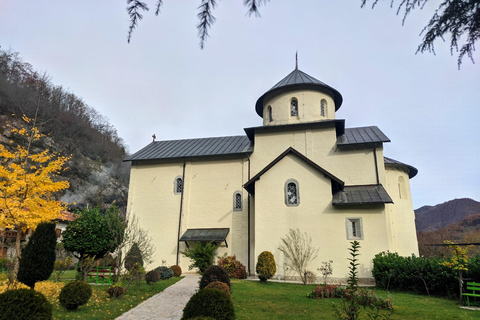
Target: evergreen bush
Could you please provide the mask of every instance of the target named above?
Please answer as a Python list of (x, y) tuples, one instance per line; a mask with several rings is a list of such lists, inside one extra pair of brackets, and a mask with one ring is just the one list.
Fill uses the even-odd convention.
[(170, 267), (174, 273), (174, 277), (180, 277), (182, 273), (182, 271), (181, 267), (177, 265), (174, 265)]
[(52, 319), (52, 305), (49, 303), (44, 295), (36, 291), (29, 289), (20, 289), (16, 290), (8, 290), (1, 294), (0, 295), (0, 320), (24, 319), (39, 320), (48, 320)]
[(59, 297), (59, 301), (62, 306), (66, 309), (70, 311), (71, 310), (76, 310), (80, 306), (86, 304), (90, 298), (92, 294), (92, 290), (89, 284), (82, 281), (72, 281), (63, 287), (60, 293)]
[(223, 267), (226, 271), (230, 278), (242, 279), (246, 279), (247, 278), (247, 274), (245, 266), (239, 261), (236, 259), (236, 255), (232, 255), (234, 256), (225, 256), (221, 258), (218, 262), (218, 265)]
[(227, 273), (224, 268), (220, 266), (213, 265), (206, 269), (200, 281), (199, 289), (204, 289), (208, 284), (212, 282), (219, 281), (224, 283), (228, 285), (229, 289), (231, 288), (230, 279)]
[(219, 246), (211, 242), (204, 244), (197, 242), (195, 244), (181, 253), (186, 257), (190, 258), (191, 262), (189, 266), (189, 270), (192, 270), (194, 268), (198, 268), (201, 275), (207, 268), (213, 264), (213, 260), (218, 247)]
[(144, 264), (142, 256), (142, 253), (137, 243), (133, 243), (132, 247), (130, 249), (127, 254), (125, 258), (125, 267), (129, 272), (133, 267), (137, 263), (143, 267)]
[(145, 278), (147, 284), (158, 282), (161, 278), (159, 272), (155, 270), (153, 270), (146, 273)]
[(22, 251), (17, 278), (21, 282), (32, 288), (34, 288), (36, 282), (47, 280), (53, 272), (56, 256), (56, 246), (57, 240), (54, 223), (40, 223), (31, 237)]
[(267, 251), (263, 251), (258, 257), (257, 263), (256, 266), (256, 271), (261, 282), (266, 282), (266, 281), (274, 276), (276, 272), (276, 266), (273, 254), (271, 252)]
[(174, 273), (175, 272), (171, 269), (165, 266), (161, 266), (154, 269), (154, 270), (158, 272), (160, 276), (161, 280), (165, 280), (170, 278), (173, 277)]
[(183, 311), (183, 315), (181, 319), (184, 320), (202, 316), (206, 317), (210, 317), (217, 320), (234, 320), (235, 318), (234, 310), (232, 302), (225, 293), (215, 289), (203, 289), (193, 295), (186, 305)]
[(231, 298), (230, 289), (227, 284), (224, 283), (219, 281), (215, 281), (210, 283), (204, 288), (207, 289), (215, 289), (224, 292), (227, 296), (227, 297)]

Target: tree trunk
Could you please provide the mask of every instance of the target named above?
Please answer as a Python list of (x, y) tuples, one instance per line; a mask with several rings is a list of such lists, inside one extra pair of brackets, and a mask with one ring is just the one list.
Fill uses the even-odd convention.
[(459, 270), (459, 300), (460, 304), (462, 304), (463, 298), (462, 294), (463, 292), (463, 283), (462, 270)]
[(15, 253), (14, 264), (14, 270), (15, 278), (18, 273), (19, 267), (19, 263), (21, 256), (21, 251), (20, 246), (22, 234), (23, 232), (21, 227), (17, 227), (16, 232), (17, 230), (16, 239)]

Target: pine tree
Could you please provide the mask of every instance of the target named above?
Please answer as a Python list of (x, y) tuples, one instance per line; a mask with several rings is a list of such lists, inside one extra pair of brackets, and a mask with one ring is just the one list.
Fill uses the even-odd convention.
[(36, 282), (46, 280), (48, 279), (53, 271), (56, 256), (55, 252), (56, 242), (55, 223), (47, 223), (45, 222), (38, 225), (35, 232), (32, 234), (22, 253), (22, 257), (20, 260), (19, 271), (17, 277), (19, 281), (27, 285), (33, 289)]
[(136, 263), (137, 263), (142, 266), (143, 266), (144, 262), (143, 263), (142, 253), (137, 243), (134, 243), (128, 252), (126, 257), (125, 260), (125, 267), (127, 270), (131, 270)]

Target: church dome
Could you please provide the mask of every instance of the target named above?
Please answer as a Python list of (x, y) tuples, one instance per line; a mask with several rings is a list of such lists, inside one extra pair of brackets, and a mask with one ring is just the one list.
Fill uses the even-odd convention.
[(315, 78), (296, 68), (296, 69), (289, 74), (261, 96), (257, 101), (255, 107), (257, 114), (261, 117), (263, 117), (264, 100), (269, 97), (282, 93), (295, 90), (312, 90), (321, 92), (329, 95), (333, 98), (335, 105), (335, 112), (339, 109), (342, 103), (343, 99), (340, 93), (335, 89)]

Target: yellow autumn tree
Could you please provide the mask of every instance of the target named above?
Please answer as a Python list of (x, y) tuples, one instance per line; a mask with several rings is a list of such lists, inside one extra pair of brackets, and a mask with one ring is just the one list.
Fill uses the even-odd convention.
[(16, 254), (14, 267), (15, 275), (18, 270), (18, 262), (21, 254), (20, 243), (22, 235), (28, 228), (34, 230), (39, 223), (53, 220), (62, 216), (62, 211), (66, 211), (66, 204), (54, 198), (56, 193), (69, 187), (69, 182), (57, 180), (59, 173), (63, 170), (68, 157), (61, 156), (47, 149), (39, 152), (32, 152), (32, 146), (44, 137), (35, 125), (35, 120), (23, 116), (24, 125), (14, 126), (7, 123), (7, 130), (21, 142), (10, 141), (11, 148), (7, 149), (5, 145), (0, 145), (0, 228), (9, 228), (17, 231), (16, 242)]

